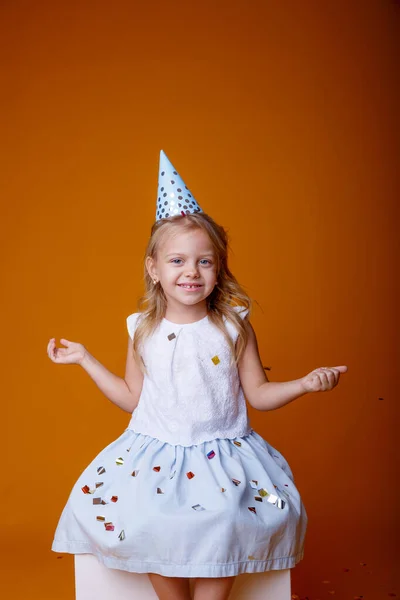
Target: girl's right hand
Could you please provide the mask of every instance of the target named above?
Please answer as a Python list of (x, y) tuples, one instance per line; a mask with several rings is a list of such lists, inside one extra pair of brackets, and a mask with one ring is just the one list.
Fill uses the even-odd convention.
[(51, 338), (48, 344), (47, 349), (48, 356), (53, 362), (61, 364), (81, 364), (87, 351), (83, 345), (79, 343), (72, 342), (62, 338), (60, 339), (60, 343), (67, 347), (65, 348), (57, 348), (55, 342), (55, 338)]

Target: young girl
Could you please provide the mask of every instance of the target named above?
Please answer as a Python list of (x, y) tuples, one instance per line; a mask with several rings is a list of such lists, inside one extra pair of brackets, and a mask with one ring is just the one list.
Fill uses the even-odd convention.
[(124, 379), (111, 373), (93, 357), (81, 343), (60, 339), (65, 348), (56, 348), (54, 337), (48, 343), (48, 355), (54, 363), (81, 365), (109, 400), (133, 415), (125, 432), (97, 455), (75, 484), (59, 521), (52, 547), (55, 552), (92, 553), (107, 567), (148, 574), (159, 599), (189, 600), (189, 578), (194, 578), (194, 600), (227, 600), (236, 574), (293, 568), (302, 558), (308, 518), (286, 458), (250, 427), (245, 398), (258, 411), (275, 410), (310, 392), (331, 390), (348, 367), (320, 368), (299, 379), (287, 382), (268, 382), (260, 359), (255, 335), (248, 318), (251, 302), (229, 269), (227, 261), (227, 238), (224, 229), (203, 212), (166, 156), (161, 151), (157, 211), (145, 257), (145, 292), (140, 311), (127, 316), (129, 338)]

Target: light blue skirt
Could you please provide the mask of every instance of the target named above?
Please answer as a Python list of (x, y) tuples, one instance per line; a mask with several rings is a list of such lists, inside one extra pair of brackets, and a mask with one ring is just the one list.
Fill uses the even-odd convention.
[(308, 518), (288, 463), (282, 455), (253, 430), (242, 438), (218, 439), (191, 446), (173, 445), (126, 428), (122, 435), (102, 450), (84, 471), (74, 486), (59, 520), (52, 545), (52, 551), (76, 554), (93, 553), (106, 567), (139, 573), (153, 573), (173, 577), (225, 577), (294, 567), (303, 557), (305, 536)]

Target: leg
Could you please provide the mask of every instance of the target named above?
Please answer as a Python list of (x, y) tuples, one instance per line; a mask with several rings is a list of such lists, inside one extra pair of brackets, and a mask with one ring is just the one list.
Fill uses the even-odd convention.
[(212, 578), (197, 578), (194, 587), (194, 600), (228, 600), (231, 589), (234, 583), (235, 577)]
[(158, 574), (148, 573), (148, 576), (159, 599), (160, 600), (191, 600), (190, 594), (189, 579), (185, 578), (171, 577), (165, 577)]

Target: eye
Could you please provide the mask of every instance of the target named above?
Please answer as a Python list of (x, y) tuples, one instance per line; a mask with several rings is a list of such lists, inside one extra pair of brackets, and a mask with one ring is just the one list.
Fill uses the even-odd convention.
[(200, 263), (201, 262), (203, 265), (205, 260), (205, 263), (207, 263), (211, 265), (212, 264), (210, 260), (206, 259), (201, 259)]
[(172, 258), (171, 263), (175, 264), (179, 264), (175, 261), (182, 261), (182, 259), (181, 259), (175, 258), (177, 259), (173, 259)]

